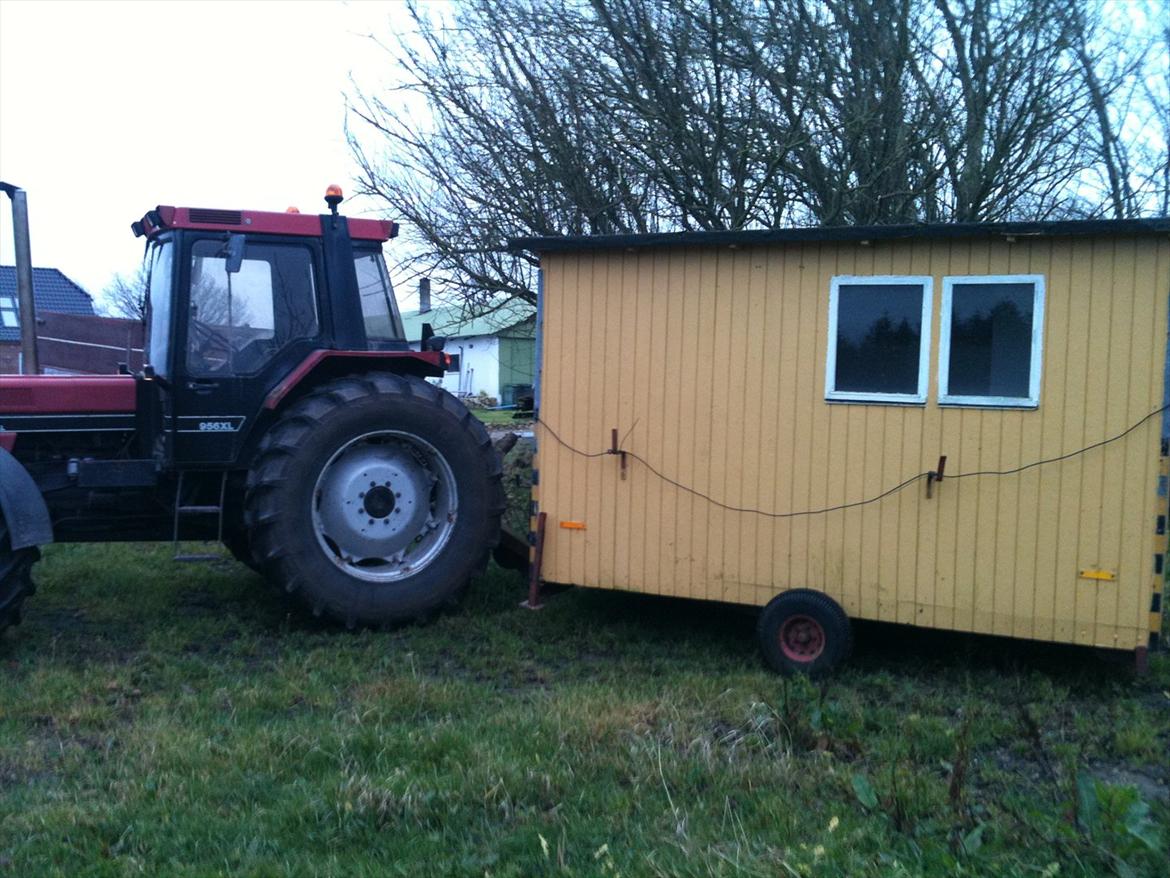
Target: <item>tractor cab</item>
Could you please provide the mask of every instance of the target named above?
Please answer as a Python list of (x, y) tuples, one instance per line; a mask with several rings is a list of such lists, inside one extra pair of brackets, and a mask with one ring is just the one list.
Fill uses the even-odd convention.
[(398, 233), (396, 224), (381, 220), (349, 219), (336, 213), (341, 191), (331, 186), (327, 198), (332, 212), (321, 216), (159, 206), (131, 225), (134, 233), (147, 239), (145, 259), (148, 270), (146, 367), (144, 374), (157, 398), (157, 416), (154, 453), (170, 464), (191, 468), (223, 466), (239, 459), (272, 394), (319, 352), (396, 353), (411, 357), (380, 246)]

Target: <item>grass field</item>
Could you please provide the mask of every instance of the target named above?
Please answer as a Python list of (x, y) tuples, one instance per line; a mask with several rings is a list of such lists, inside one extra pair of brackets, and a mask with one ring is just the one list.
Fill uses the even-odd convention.
[(622, 594), (569, 590), (535, 613), (517, 608), (524, 589), (518, 577), (492, 568), (458, 611), (424, 627), (348, 634), (292, 614), (256, 576), (236, 565), (174, 566), (165, 547), (58, 546), (47, 551), (23, 625), (0, 638), (0, 875), (166, 875), (1165, 875), (1170, 741), (1170, 666), (1162, 655), (1144, 680), (1092, 653), (866, 625), (851, 666), (824, 685), (777, 678), (761, 668), (752, 637), (752, 616), (740, 610)]
[(500, 410), (496, 411), (480, 409), (472, 409), (473, 414), (485, 424), (490, 426), (513, 427), (518, 430), (530, 429), (533, 420), (529, 417), (515, 418), (516, 412), (512, 410)]

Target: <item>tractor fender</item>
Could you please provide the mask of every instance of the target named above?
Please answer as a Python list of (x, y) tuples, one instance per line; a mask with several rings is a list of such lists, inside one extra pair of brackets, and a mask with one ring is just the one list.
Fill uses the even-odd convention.
[(405, 350), (401, 351), (371, 351), (317, 350), (310, 354), (275, 387), (270, 391), (263, 403), (263, 409), (270, 411), (276, 410), (290, 393), (352, 371), (387, 371), (420, 377), (441, 377), (445, 370), (442, 352)]
[(0, 447), (0, 510), (6, 523), (13, 551), (53, 542), (53, 532), (49, 512), (40, 490), (31, 476), (21, 463), (7, 451)]

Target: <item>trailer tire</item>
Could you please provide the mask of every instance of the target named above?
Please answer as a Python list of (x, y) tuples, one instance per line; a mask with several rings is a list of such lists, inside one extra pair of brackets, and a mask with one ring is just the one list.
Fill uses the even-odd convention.
[(301, 600), (315, 616), (326, 616), (351, 628), (425, 620), (460, 597), (471, 577), (483, 571), (498, 537), (504, 505), (501, 463), (482, 424), (452, 395), (417, 378), (381, 373), (369, 373), (332, 380), (306, 395), (281, 416), (261, 442), (245, 491), (245, 518), (252, 555), (268, 579)]
[(757, 634), (763, 655), (769, 666), (783, 674), (801, 673), (814, 677), (830, 672), (848, 657), (852, 649), (852, 632), (849, 618), (836, 602), (821, 592), (809, 589), (796, 589), (777, 595), (761, 612), (757, 626)]
[(10, 626), (19, 624), (21, 620), (21, 609), (24, 599), (35, 592), (35, 586), (31, 577), (31, 568), (40, 556), (39, 550), (33, 546), (13, 551), (7, 525), (0, 515), (0, 632)]

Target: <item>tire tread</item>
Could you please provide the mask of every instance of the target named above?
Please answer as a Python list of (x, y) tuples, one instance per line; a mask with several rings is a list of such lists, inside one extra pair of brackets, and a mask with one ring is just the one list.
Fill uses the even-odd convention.
[[(280, 505), (281, 489), (289, 477), (289, 468), (296, 462), (300, 442), (319, 429), (336, 409), (373, 397), (427, 399), (453, 417), (461, 428), (469, 432), (487, 479), (489, 495), (486, 502), (489, 538), (471, 569), (482, 574), (499, 537), (500, 524), (506, 507), (500, 460), (482, 423), (463, 405), (448, 393), (420, 379), (383, 372), (371, 372), (332, 380), (302, 397), (280, 417), (260, 443), (245, 484), (244, 517), (254, 558), (260, 571), (284, 593), (296, 597), (302, 590), (300, 577), (287, 549), (277, 537), (278, 526), (285, 514)], [(307, 607), (315, 617), (324, 615), (349, 628), (367, 625), (392, 624), (434, 617), (434, 612), (407, 611), (401, 617), (373, 619), (363, 616), (360, 608), (334, 605), (316, 598)], [(449, 606), (467, 590), (467, 581), (459, 582), (442, 605)]]

